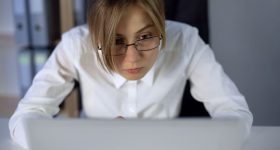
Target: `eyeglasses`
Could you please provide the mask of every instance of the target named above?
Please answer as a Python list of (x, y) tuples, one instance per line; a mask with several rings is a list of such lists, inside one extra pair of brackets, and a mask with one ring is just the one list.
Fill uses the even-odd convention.
[(148, 51), (156, 49), (160, 44), (160, 40), (163, 38), (161, 36), (143, 35), (134, 42), (135, 43), (130, 44), (126, 44), (123, 39), (116, 39), (116, 45), (114, 49), (112, 51), (112, 55), (115, 56), (120, 56), (126, 54), (127, 48), (130, 46), (134, 46), (137, 51)]

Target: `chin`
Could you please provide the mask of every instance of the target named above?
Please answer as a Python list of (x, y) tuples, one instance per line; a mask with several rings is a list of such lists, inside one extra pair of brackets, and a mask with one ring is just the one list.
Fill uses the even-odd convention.
[(137, 76), (128, 76), (130, 77), (125, 76), (126, 79), (129, 80), (138, 80), (142, 78), (142, 75), (141, 77)]
[(138, 74), (140, 75), (121, 75), (128, 80), (138, 80), (144, 77), (145, 74), (140, 74), (142, 75)]

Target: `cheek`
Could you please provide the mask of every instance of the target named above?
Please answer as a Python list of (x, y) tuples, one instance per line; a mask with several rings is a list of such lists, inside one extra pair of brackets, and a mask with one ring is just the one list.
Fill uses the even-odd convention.
[(154, 65), (152, 64), (156, 61), (158, 54), (158, 50), (153, 50), (155, 51), (151, 51), (151, 53), (147, 55), (146, 60), (147, 58), (147, 62), (149, 62), (151, 66), (152, 65)]
[[(156, 60), (158, 56), (159, 51), (158, 50), (154, 50), (152, 51), (144, 52), (141, 57), (141, 58), (138, 63), (147, 67), (151, 67), (154, 63)], [(125, 63), (125, 58), (123, 57), (115, 57), (114, 59), (113, 57), (114, 64), (117, 70), (121, 70), (124, 65), (127, 65), (126, 61)]]
[(124, 59), (121, 57), (117, 57), (113, 59), (114, 63), (114, 64), (117, 70), (118, 68), (118, 71), (121, 67)]

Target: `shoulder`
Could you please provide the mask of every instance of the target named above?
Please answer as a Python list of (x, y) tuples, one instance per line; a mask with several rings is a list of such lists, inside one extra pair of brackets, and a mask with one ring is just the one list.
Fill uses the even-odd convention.
[(83, 25), (82, 25), (75, 27), (72, 28), (68, 31), (62, 34), (64, 35), (61, 36), (68, 38), (78, 38), (78, 39), (87, 37), (89, 34), (88, 26), (85, 24)]
[(91, 50), (91, 43), (90, 36), (87, 24), (79, 26), (73, 28), (66, 32), (62, 34), (62, 42), (63, 44), (67, 44), (67, 47), (72, 47), (80, 51), (80, 52), (89, 50), (90, 48)]
[(197, 28), (188, 24), (181, 22), (174, 21), (168, 20), (166, 20), (166, 31), (167, 35), (171, 35), (176, 34), (182, 35), (184, 34), (189, 35), (196, 34), (198, 32)]
[(85, 45), (90, 44), (90, 39), (89, 34), (88, 27), (85, 23), (85, 25), (78, 26), (73, 28), (66, 32), (62, 34), (62, 42), (66, 42), (71, 45), (81, 45), (79, 44)]
[(186, 52), (186, 47), (187, 49), (190, 45), (194, 44), (195, 40), (199, 37), (197, 28), (194, 27), (185, 23), (178, 22), (174, 21), (171, 21), (167, 20), (166, 23), (166, 47), (165, 51), (177, 51), (177, 52), (181, 50), (182, 52), (182, 50)]

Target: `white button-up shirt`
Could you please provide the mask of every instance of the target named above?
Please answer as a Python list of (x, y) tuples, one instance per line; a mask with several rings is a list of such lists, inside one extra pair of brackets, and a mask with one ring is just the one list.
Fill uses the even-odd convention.
[(199, 101), (203, 102), (210, 115), (215, 118), (222, 117), (236, 117), (244, 119), (249, 130), (252, 124), (252, 116), (244, 98), (233, 83), (224, 72), (220, 64), (216, 61), (212, 51), (200, 38), (196, 29), (188, 25), (176, 22), (167, 21), (166, 26), (167, 40), (166, 47), (161, 48), (157, 60), (151, 69), (142, 79), (135, 81), (129, 81), (115, 73), (111, 74), (103, 70), (97, 59), (96, 53), (91, 44), (87, 26), (81, 26), (73, 29), (63, 35), (62, 40), (57, 46), (42, 70), (37, 74), (30, 89), (25, 96), (20, 102), (16, 111), (10, 120), (9, 126), (12, 138), (20, 144), (26, 147), (24, 136), (24, 126), (23, 122), (27, 118), (42, 117), (51, 117), (59, 112), (59, 105), (74, 86), (74, 80), (79, 81), (81, 89), (82, 101), (82, 107), (86, 116), (90, 118), (115, 118), (119, 116), (126, 118), (175, 118), (178, 114), (182, 97), (187, 79), (191, 81), (191, 92), (193, 97)]

